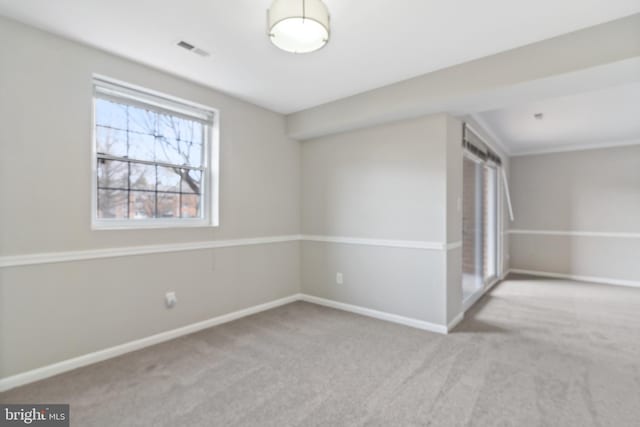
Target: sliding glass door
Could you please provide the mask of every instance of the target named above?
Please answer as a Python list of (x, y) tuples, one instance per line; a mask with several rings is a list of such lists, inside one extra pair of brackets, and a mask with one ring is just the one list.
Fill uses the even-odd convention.
[(481, 161), (469, 155), (465, 155), (463, 169), (463, 296), (465, 300), (481, 289), (484, 283), (484, 268), (483, 215), (483, 165)]
[(484, 210), (483, 215), (483, 242), (484, 248), (483, 253), (484, 257), (483, 268), (483, 283), (486, 285), (494, 281), (498, 275), (498, 241), (499, 237), (498, 216), (498, 174), (495, 166), (484, 164), (484, 185), (482, 197)]
[(470, 301), (486, 287), (495, 281), (499, 275), (498, 270), (500, 229), (499, 224), (499, 160), (494, 154), (479, 148), (480, 143), (476, 141), (470, 142), (465, 141), (465, 153), (463, 161), (463, 255), (462, 259), (463, 275), (463, 301)]

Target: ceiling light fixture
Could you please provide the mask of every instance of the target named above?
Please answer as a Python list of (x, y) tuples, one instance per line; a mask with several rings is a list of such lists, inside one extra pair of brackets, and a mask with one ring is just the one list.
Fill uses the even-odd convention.
[(282, 50), (293, 53), (307, 53), (315, 51), (323, 47), (329, 41), (329, 12), (322, 0), (274, 0), (270, 8), (267, 12), (269, 36), (272, 43)]

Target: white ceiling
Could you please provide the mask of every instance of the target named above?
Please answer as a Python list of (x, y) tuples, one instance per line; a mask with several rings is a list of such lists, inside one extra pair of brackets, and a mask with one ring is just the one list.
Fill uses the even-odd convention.
[[(640, 82), (612, 87), (607, 89), (548, 99), (498, 110), (480, 113), (475, 116), (512, 154), (519, 154), (552, 151), (560, 151), (579, 148), (636, 143), (640, 145)], [(533, 116), (537, 113), (543, 113), (543, 120), (538, 120)]]
[[(330, 43), (319, 52), (297, 56), (280, 51), (271, 45), (266, 35), (266, 11), (272, 0), (0, 0), (0, 14), (144, 63), (222, 91), (282, 113), (290, 113), (453, 65), (640, 12), (640, 0), (540, 0), (527, 2), (510, 0), (324, 0), (330, 9), (332, 30)], [(178, 40), (185, 40), (213, 53), (209, 58), (202, 58), (175, 46)]]

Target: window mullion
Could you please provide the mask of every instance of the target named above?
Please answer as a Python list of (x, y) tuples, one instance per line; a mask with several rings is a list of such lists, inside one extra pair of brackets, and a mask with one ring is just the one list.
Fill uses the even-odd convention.
[(179, 215), (181, 219), (183, 217), (182, 212), (182, 201), (183, 181), (183, 176), (182, 169), (180, 174), (179, 191)]
[(127, 176), (128, 174), (127, 183), (127, 218), (130, 219), (131, 217), (131, 164), (129, 161), (127, 164)]
[(202, 171), (206, 169), (203, 167), (192, 166), (175, 164), (171, 163), (151, 161), (135, 159), (119, 156), (115, 156), (107, 154), (102, 153), (98, 153), (96, 158), (100, 159), (126, 162), (159, 166), (170, 168), (176, 168), (194, 170)]
[(157, 218), (158, 216), (158, 165), (156, 165), (154, 169), (155, 169), (155, 193), (154, 191), (155, 197), (155, 212), (154, 217)]

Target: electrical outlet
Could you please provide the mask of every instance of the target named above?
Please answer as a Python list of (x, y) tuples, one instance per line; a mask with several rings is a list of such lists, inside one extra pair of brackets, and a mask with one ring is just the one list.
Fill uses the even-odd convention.
[(172, 308), (177, 304), (177, 300), (176, 293), (173, 291), (165, 293), (165, 299), (166, 307), (168, 308)]
[(336, 274), (336, 283), (341, 285), (342, 284), (344, 283), (343, 278), (343, 274), (339, 272), (337, 273)]

